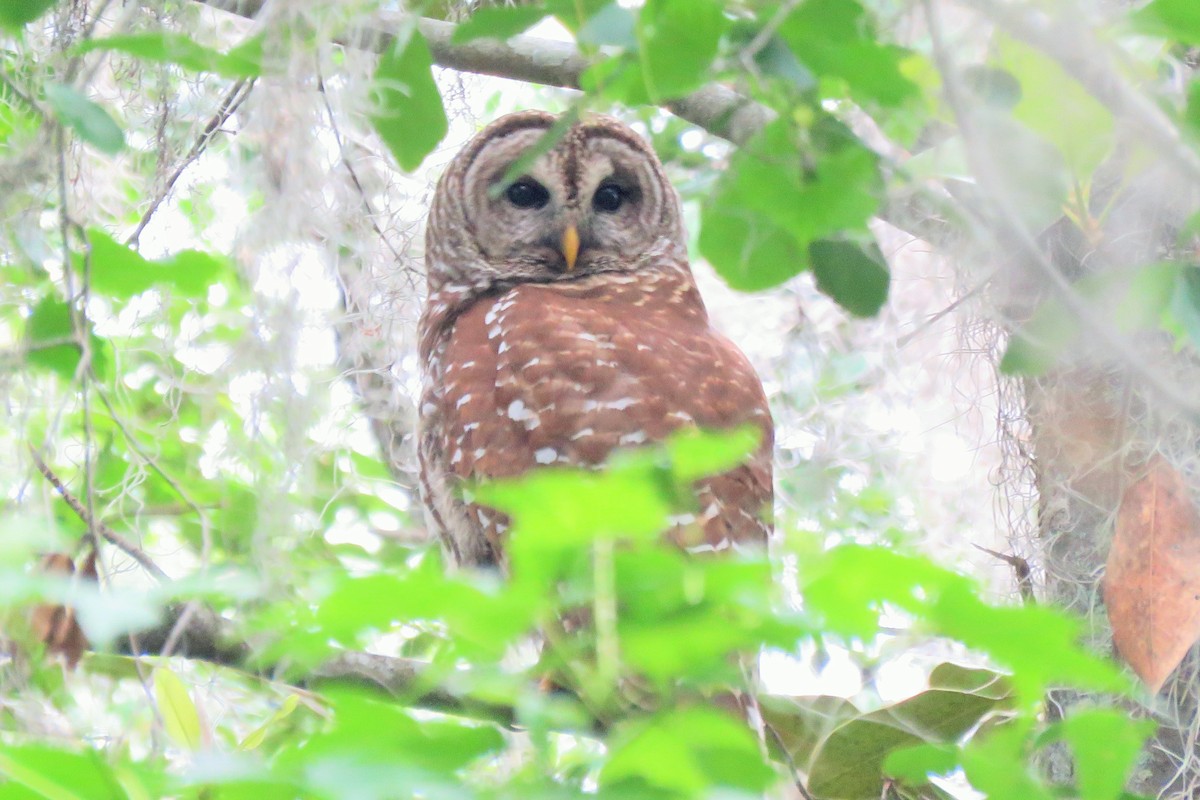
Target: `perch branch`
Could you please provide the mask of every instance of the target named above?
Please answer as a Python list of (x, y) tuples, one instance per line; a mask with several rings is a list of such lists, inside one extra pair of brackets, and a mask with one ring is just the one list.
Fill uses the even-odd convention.
[[(418, 708), (491, 720), (506, 726), (514, 724), (515, 712), (513, 708), (478, 700), (438, 685), (432, 678), (433, 667), (425, 661), (359, 652), (347, 651), (294, 678), (296, 685), (310, 688), (318, 683), (341, 682), (378, 688)], [(272, 665), (250, 665), (251, 647), (236, 635), (232, 624), (202, 602), (173, 604), (155, 628), (137, 633), (124, 643), (123, 652), (127, 655), (177, 655), (251, 673), (268, 675), (278, 670)]]

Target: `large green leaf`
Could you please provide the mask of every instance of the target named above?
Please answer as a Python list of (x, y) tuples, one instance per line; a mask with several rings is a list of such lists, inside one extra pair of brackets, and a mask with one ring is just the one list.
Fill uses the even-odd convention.
[(699, 245), (701, 252), (731, 287), (744, 291), (756, 291), (776, 286), (795, 276), (807, 266), (807, 253), (788, 231), (755, 213), (740, 207), (735, 202), (723, 203), (717, 200), (702, 206)]
[(407, 171), (415, 170), (446, 134), (448, 125), (440, 93), (432, 75), (432, 57), (425, 39), (414, 30), (405, 42), (400, 40), (381, 57), (372, 79), (375, 107), (370, 116), (371, 122), (402, 168)]
[(1021, 84), (1019, 98), (1012, 110), (1013, 117), (1059, 149), (1068, 168), (1081, 180), (1087, 180), (1112, 149), (1114, 141), (1114, 121), (1112, 113), (1086, 90), (1055, 61), (1038, 50), (1011, 38), (1000, 36), (992, 43), (998, 64)]
[[(55, 298), (46, 298), (35, 307), (26, 323), (25, 342), (28, 349), (26, 363), (53, 371), (66, 380), (72, 380), (81, 358), (81, 348), (72, 342), (75, 336), (70, 310), (67, 304)], [(93, 368), (99, 376), (107, 376), (111, 365), (108, 343), (89, 331), (89, 338)]]
[(962, 749), (962, 764), (967, 777), (974, 788), (984, 793), (991, 800), (1052, 800), (1055, 796), (1042, 780), (1034, 774), (1030, 764), (1031, 751), (1028, 724), (1011, 724), (992, 729), (985, 737), (975, 737)]
[[(83, 800), (100, 796), (117, 800), (124, 800), (128, 797), (102, 753), (91, 750), (75, 751), (39, 744), (7, 745), (0, 746), (0, 774), (6, 778), (6, 797), (54, 800)], [(29, 790), (23, 793), (19, 787)]]
[(183, 681), (172, 671), (164, 666), (156, 668), (152, 674), (155, 700), (166, 731), (176, 744), (190, 751), (197, 751), (202, 746), (202, 734), (199, 713)]
[(710, 81), (708, 70), (717, 53), (720, 40), (728, 25), (722, 4), (716, 0), (647, 0), (638, 17), (637, 30), (643, 80), (649, 97), (654, 103), (681, 96)]
[(635, 792), (649, 788), (669, 791), (674, 796), (711, 796), (719, 787), (761, 793), (773, 781), (774, 771), (764, 762), (758, 745), (747, 726), (729, 714), (711, 708), (691, 707), (665, 711), (648, 719), (631, 721), (620, 725), (610, 738), (611, 755), (601, 771), (599, 779), (602, 788)]
[(82, 53), (98, 50), (122, 52), (150, 62), (171, 63), (188, 70), (213, 73), (229, 78), (245, 78), (258, 77), (262, 71), (262, 36), (254, 37), (225, 53), (203, 46), (184, 34), (171, 32), (157, 32), (119, 35), (88, 40), (77, 46), (75, 51)]
[(61, 84), (47, 83), (44, 90), (47, 99), (59, 120), (65, 125), (75, 130), (81, 139), (107, 154), (116, 154), (125, 148), (124, 133), (108, 113), (102, 107), (71, 87)]
[(56, 4), (59, 0), (4, 0), (0, 5), (0, 23), (11, 28), (18, 28), (37, 19)]
[(1154, 0), (1131, 14), (1130, 19), (1135, 28), (1143, 32), (1191, 45), (1200, 45), (1200, 6), (1192, 0)]
[[(849, 230), (866, 234), (866, 222), (878, 206), (879, 179), (876, 158), (837, 122), (822, 116), (811, 128), (799, 129), (784, 118), (771, 124), (734, 155), (712, 198), (701, 207), (700, 251), (731, 286), (748, 291), (774, 286), (808, 267), (811, 243)], [(878, 299), (878, 272), (868, 284), (870, 300)], [(851, 292), (847, 296), (865, 309), (867, 296)]]
[[(956, 752), (951, 745), (970, 730), (987, 714), (1011, 706), (1008, 695), (993, 697), (996, 675), (983, 671), (969, 671), (951, 664), (942, 664), (931, 674), (929, 690), (861, 716), (856, 715), (823, 732), (811, 746), (807, 771), (810, 776), (810, 788), (818, 796), (872, 800), (881, 794), (887, 764), (898, 766), (911, 785), (927, 784), (924, 769), (948, 774), (956, 765)], [(939, 684), (944, 682), (973, 686), (980, 683), (983, 690), (948, 688)], [(899, 749), (908, 755), (897, 760), (890, 757)], [(930, 743), (944, 745), (940, 748), (917, 749)], [(972, 672), (986, 673), (991, 680), (984, 682), (984, 676)]]
[(533, 6), (485, 6), (475, 11), (469, 19), (458, 25), (452, 36), (452, 41), (458, 45), (478, 38), (491, 38), (504, 40), (523, 32), (543, 19), (550, 12), (534, 4)]
[[(89, 228), (86, 233), (90, 252), (89, 277), (93, 290), (119, 300), (127, 300), (157, 285), (170, 287), (179, 296), (195, 299), (203, 297), (208, 288), (230, 269), (225, 261), (213, 255), (192, 250), (186, 250), (166, 258), (152, 261), (146, 259), (133, 249), (120, 243), (99, 228)], [(76, 256), (77, 267), (83, 266), (82, 256)]]
[(853, 314), (862, 318), (876, 315), (887, 300), (890, 276), (881, 253), (872, 245), (865, 248), (851, 241), (824, 239), (809, 244), (809, 260), (819, 289)]
[(1053, 728), (1043, 739), (1054, 738), (1059, 735), (1069, 743), (1074, 757), (1079, 791), (1082, 800), (1119, 800), (1130, 772), (1136, 763), (1145, 741), (1155, 730), (1156, 724), (1150, 719), (1132, 719), (1127, 712), (1109, 708), (1092, 708), (1073, 712)]
[(885, 106), (896, 106), (920, 95), (919, 87), (903, 74), (902, 63), (910, 55), (904, 49), (881, 42), (872, 29), (872, 25), (863, 7), (855, 0), (806, 0), (786, 18), (779, 28), (779, 35), (787, 43), (795, 57), (819, 77), (836, 78), (844, 81), (854, 98)]

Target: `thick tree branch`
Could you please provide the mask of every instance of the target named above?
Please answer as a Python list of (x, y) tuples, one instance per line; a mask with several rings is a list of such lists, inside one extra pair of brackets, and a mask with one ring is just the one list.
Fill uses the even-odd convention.
[[(512, 725), (516, 712), (510, 707), (484, 702), (440, 686), (431, 677), (431, 665), (424, 661), (359, 652), (345, 651), (309, 671), (294, 678), (296, 685), (308, 688), (333, 682), (343, 682), (380, 689), (414, 707), (494, 721), (504, 725)], [(250, 645), (239, 638), (233, 624), (203, 604), (190, 604), (182, 603), (169, 607), (161, 623), (153, 629), (140, 632), (121, 643), (121, 651), (127, 655), (178, 655), (252, 673), (269, 675), (277, 671), (272, 665), (252, 664)]]
[[(524, 35), (515, 36), (503, 42), (492, 39), (477, 39), (461, 44), (452, 43), (452, 36), (457, 26), (445, 21), (394, 13), (380, 13), (373, 25), (356, 29), (338, 38), (344, 45), (380, 53), (392, 44), (396, 34), (414, 24), (428, 43), (435, 63), (444, 68), (570, 89), (580, 89), (580, 76), (589, 63), (572, 44)], [(738, 145), (743, 144), (776, 115), (774, 111), (725, 87), (713, 84), (669, 104), (668, 109), (682, 118)], [(197, 0), (202, 3), (248, 18), (255, 18), (266, 4), (265, 0)]]

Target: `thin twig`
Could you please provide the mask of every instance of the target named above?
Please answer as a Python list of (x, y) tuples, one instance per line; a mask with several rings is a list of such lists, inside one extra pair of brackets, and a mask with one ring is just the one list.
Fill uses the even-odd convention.
[(977, 544), (972, 543), (973, 547), (1008, 564), (1013, 570), (1021, 597), (1027, 604), (1034, 604), (1036, 600), (1032, 576), (1032, 568), (1025, 558), (1009, 554), (1004, 554)]
[(211, 552), (211, 524), (206, 513), (177, 480), (166, 471), (143, 447), (129, 429), (122, 417), (113, 406), (105, 391), (101, 389), (97, 381), (94, 385), (94, 389), (115, 424), (131, 448), (177, 495), (196, 515), (201, 527), (201, 564), (203, 568), (208, 568)]
[(233, 115), (250, 94), (254, 85), (254, 79), (238, 79), (224, 99), (215, 114), (208, 122), (192, 147), (165, 182), (162, 188), (152, 201), (133, 232), (127, 239), (127, 244), (134, 246), (160, 206), (170, 194), (176, 183), (187, 168), (199, 158), (227, 120)]
[(754, 59), (767, 44), (790, 14), (799, 4), (801, 0), (785, 0), (777, 9), (772, 17), (758, 32), (755, 36), (743, 49), (739, 55), (740, 59), (747, 68), (751, 70)]
[(46, 463), (31, 445), (27, 445), (28, 449), (36, 467), (75, 513), (91, 530), (129, 556), (160, 581), (169, 582), (170, 578), (143, 550), (114, 531), (101, 521), (93, 519), (81, 502), (68, 490), (63, 482)]
[(914, 339), (946, 316), (954, 311), (965, 302), (972, 298), (988, 286), (998, 273), (1000, 269), (996, 269), (976, 285), (919, 325), (914, 330), (897, 339), (897, 349), (903, 349)]
[(781, 736), (774, 727), (764, 721), (764, 727), (772, 736), (790, 772), (795, 787), (804, 800), (814, 800), (804, 784), (803, 778), (791, 754), (788, 750)]
[(402, 263), (404, 259), (378, 225), (375, 211), (368, 197), (366, 190), (346, 152), (343, 138), (336, 117), (329, 99), (323, 76), (318, 72), (318, 90), (328, 117), (331, 131), (338, 149), (340, 161), (347, 172), (354, 186), (359, 197), (368, 221), (375, 233), (392, 254), (398, 264)]

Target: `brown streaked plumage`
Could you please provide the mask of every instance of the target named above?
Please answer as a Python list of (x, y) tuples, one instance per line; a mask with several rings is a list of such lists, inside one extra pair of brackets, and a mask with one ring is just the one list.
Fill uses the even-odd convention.
[[(505, 519), (492, 510), (463, 502), (455, 488), (464, 480), (511, 477), (542, 465), (596, 466), (617, 448), (658, 441), (683, 426), (722, 428), (750, 422), (761, 426), (764, 442), (748, 464), (698, 484), (696, 521), (680, 520), (675, 539), (696, 546), (686, 531), (698, 529), (704, 549), (722, 549), (740, 542), (763, 542), (770, 529), (772, 422), (761, 384), (744, 355), (711, 327), (689, 268), (678, 198), (653, 151), (637, 134), (615, 119), (597, 116), (578, 123), (517, 182), (528, 182), (521, 195), (493, 190), (509, 167), (556, 122), (552, 115), (534, 111), (505, 116), (482, 131), (454, 158), (437, 186), (427, 231), (426, 255), (429, 295), (420, 325), (420, 349), (425, 371), (419, 443), (422, 491), (431, 524), (458, 564), (503, 563)], [(577, 258), (568, 245), (577, 236)]]

